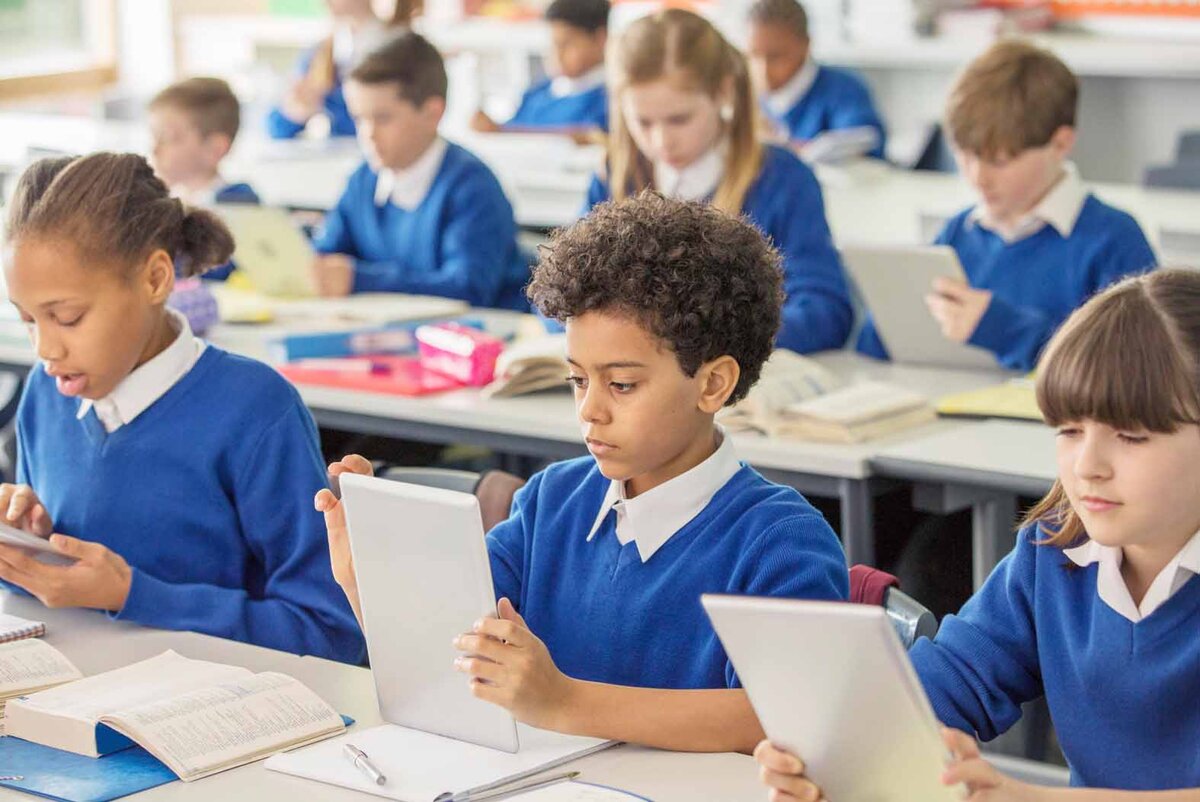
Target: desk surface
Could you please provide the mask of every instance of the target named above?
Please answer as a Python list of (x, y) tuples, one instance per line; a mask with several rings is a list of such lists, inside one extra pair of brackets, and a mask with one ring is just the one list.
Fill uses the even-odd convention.
[[(49, 610), (34, 600), (0, 591), (0, 611), (47, 622), (46, 640), (65, 654), (87, 675), (113, 669), (173, 649), (188, 657), (240, 665), (255, 671), (280, 671), (301, 680), (341, 712), (356, 719), (358, 728), (381, 724), (370, 670), (310, 657), (302, 657), (198, 634), (148, 629), (110, 620), (98, 612), (79, 610)], [(753, 761), (747, 756), (731, 754), (706, 755), (663, 752), (637, 747), (621, 746), (573, 763), (586, 780), (631, 790), (659, 802), (690, 802), (697, 799), (756, 800), (764, 798)], [(190, 783), (176, 782), (139, 794), (136, 799), (151, 802), (172, 800), (253, 799), (259, 802), (320, 800), (369, 800), (375, 797), (270, 772), (259, 762)], [(0, 799), (32, 799), (28, 795), (0, 788)]]

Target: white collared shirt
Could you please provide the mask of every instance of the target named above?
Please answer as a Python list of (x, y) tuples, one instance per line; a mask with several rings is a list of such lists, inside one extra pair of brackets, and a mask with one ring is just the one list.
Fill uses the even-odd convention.
[(1028, 213), (1008, 232), (1002, 231), (994, 220), (990, 219), (982, 205), (976, 205), (968, 214), (967, 225), (978, 224), (995, 233), (1010, 244), (1034, 235), (1046, 225), (1052, 226), (1064, 239), (1070, 236), (1086, 201), (1088, 193), (1079, 175), (1077, 167), (1068, 161), (1064, 166), (1064, 174), (1035, 207)]
[(411, 165), (401, 170), (381, 168), (378, 173), (375, 195), (375, 205), (381, 207), (390, 202), (396, 206), (407, 211), (411, 211), (419, 206), (428, 193), (438, 174), (448, 148), (447, 141), (439, 136)]
[(664, 163), (654, 163), (654, 187), (668, 197), (688, 201), (699, 201), (707, 199), (715, 192), (723, 177), (725, 165), (725, 148), (723, 143), (710, 150), (690, 165), (678, 170)]
[(713, 497), (741, 468), (730, 437), (718, 425), (716, 436), (721, 440), (715, 452), (699, 465), (631, 499), (626, 497), (624, 481), (611, 481), (587, 539), (589, 543), (599, 530), (611, 509), (616, 511), (616, 535), (622, 546), (634, 541), (643, 564), (676, 533), (699, 514), (711, 501)]
[(783, 117), (805, 97), (815, 83), (819, 70), (818, 65), (810, 56), (796, 73), (780, 88), (767, 94), (765, 98), (765, 103), (770, 113), (777, 117)]
[(167, 311), (178, 334), (172, 343), (160, 353), (135, 369), (118, 384), (109, 395), (97, 400), (82, 399), (77, 414), (77, 419), (83, 419), (94, 406), (98, 418), (109, 434), (130, 423), (169, 390), (195, 366), (206, 346), (204, 341), (194, 336), (185, 316), (172, 308)]
[(559, 76), (552, 79), (550, 86), (550, 94), (556, 98), (562, 98), (587, 92), (604, 85), (606, 78), (605, 68), (602, 64), (577, 77)]
[(1112, 609), (1130, 621), (1135, 623), (1147, 617), (1168, 600), (1192, 577), (1200, 571), (1200, 532), (1196, 532), (1179, 552), (1159, 573), (1149, 587), (1140, 605), (1135, 604), (1121, 572), (1124, 551), (1118, 547), (1106, 546), (1091, 540), (1079, 546), (1064, 550), (1064, 554), (1081, 568), (1098, 562), (1097, 585), (1098, 596)]
[(217, 194), (229, 184), (218, 174), (210, 183), (193, 189), (177, 186), (171, 190), (171, 195), (191, 206), (202, 208), (210, 208), (216, 205)]

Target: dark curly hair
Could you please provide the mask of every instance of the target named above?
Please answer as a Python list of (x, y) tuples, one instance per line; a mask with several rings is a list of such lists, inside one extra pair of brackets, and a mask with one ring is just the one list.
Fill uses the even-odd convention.
[(781, 261), (778, 253), (754, 225), (704, 204), (669, 199), (648, 189), (637, 196), (596, 206), (589, 215), (568, 228), (557, 230), (542, 248), (527, 294), (541, 313), (561, 321), (593, 310), (626, 314), (672, 348), (685, 375), (694, 376), (702, 364), (726, 354), (736, 359), (742, 372), (727, 405), (742, 399), (759, 377), (780, 326), (783, 296)]

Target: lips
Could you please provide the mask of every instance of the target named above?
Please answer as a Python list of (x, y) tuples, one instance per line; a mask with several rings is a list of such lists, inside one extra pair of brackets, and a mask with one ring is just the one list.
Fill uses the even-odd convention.
[(79, 396), (86, 389), (87, 383), (87, 378), (86, 374), (78, 373), (56, 372), (49, 372), (55, 378), (57, 390), (62, 394), (71, 397)]
[(1081, 503), (1089, 512), (1096, 513), (1106, 512), (1122, 505), (1119, 503), (1102, 497), (1094, 496), (1085, 496), (1080, 499)]
[(606, 456), (616, 451), (617, 447), (611, 444), (592, 438), (585, 438), (586, 445), (592, 454), (597, 457)]

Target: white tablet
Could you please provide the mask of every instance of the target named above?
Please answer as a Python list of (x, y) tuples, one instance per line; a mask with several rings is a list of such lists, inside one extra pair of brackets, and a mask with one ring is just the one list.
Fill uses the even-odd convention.
[(284, 209), (248, 204), (221, 204), (215, 210), (233, 234), (235, 245), (233, 261), (257, 291), (270, 296), (285, 298), (310, 298), (317, 294), (311, 271), (314, 249)]
[(459, 653), (452, 644), (454, 637), (469, 631), (478, 618), (495, 615), (495, 597), (481, 517), (476, 497), (469, 494), (352, 474), (341, 474), (340, 486), (358, 584), (366, 639), (381, 713), (387, 722), (510, 752), (518, 751), (517, 727), (508, 710), (472, 696), (466, 675), (453, 669), (453, 662)]
[(52, 565), (69, 565), (76, 562), (76, 558), (61, 553), (50, 544), (48, 540), (0, 522), (0, 544), (16, 547), (31, 553), (38, 561)]
[(946, 756), (937, 721), (883, 607), (853, 604), (714, 595), (704, 595), (701, 600), (771, 742), (802, 756), (809, 776), (830, 800), (869, 800), (873, 802), (955, 802), (962, 799), (961, 789), (941, 785)]
[(923, 364), (952, 368), (975, 369), (1000, 368), (995, 355), (985, 349), (955, 342), (946, 338), (925, 304), (925, 296), (931, 292), (934, 279), (940, 277), (966, 279), (954, 249), (948, 246), (888, 246), (858, 245), (843, 247), (842, 253), (843, 262), (871, 314), (878, 334), (893, 362)]

